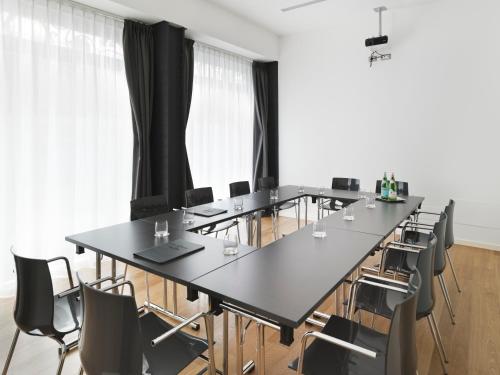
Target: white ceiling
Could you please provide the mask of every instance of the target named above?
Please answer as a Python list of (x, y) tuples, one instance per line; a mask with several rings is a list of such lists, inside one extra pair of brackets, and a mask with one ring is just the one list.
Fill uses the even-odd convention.
[(409, 8), (432, 3), (441, 0), (329, 0), (287, 12), (281, 12), (281, 9), (298, 4), (304, 3), (310, 0), (206, 0), (218, 5), (240, 16), (249, 20), (278, 35), (285, 35), (333, 27), (337, 24), (342, 24), (346, 22), (358, 22), (359, 18), (364, 19), (368, 16), (376, 17), (373, 13), (373, 8), (384, 5), (390, 9)]

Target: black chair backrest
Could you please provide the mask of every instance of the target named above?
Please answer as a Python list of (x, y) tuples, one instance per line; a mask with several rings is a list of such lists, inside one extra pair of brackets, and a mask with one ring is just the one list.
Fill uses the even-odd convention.
[(242, 195), (250, 194), (250, 186), (248, 181), (238, 181), (240, 182), (236, 182), (229, 184), (230, 196), (231, 198), (234, 197)]
[[(409, 187), (408, 182), (398, 181), (396, 181), (397, 189), (397, 194), (399, 195), (408, 196), (409, 194)], [(377, 180), (376, 185), (376, 194), (380, 194), (381, 192), (381, 188), (382, 180)]]
[(385, 375), (415, 374), (417, 369), (417, 361), (416, 338), (415, 330), (416, 324), (415, 316), (418, 296), (421, 284), (421, 278), (417, 269), (411, 276), (409, 283), (409, 291), (406, 297), (401, 303), (396, 305), (394, 311), (389, 330), (385, 363)]
[[(47, 261), (43, 259), (33, 259), (22, 257), (12, 252), (14, 257), (17, 277), (17, 286), (16, 299), (14, 311), (14, 319), (17, 325), (23, 332), (38, 335), (58, 335), (53, 323), (54, 317), (54, 297), (53, 286), (49, 268)], [(34, 330), (39, 330), (40, 333), (35, 332), (29, 333)]]
[(437, 240), (436, 236), (431, 232), (426, 248), (419, 251), (416, 267), (420, 274), (422, 281), (417, 306), (417, 320), (427, 316), (431, 313), (435, 303), (434, 290), (434, 265), (435, 251)]
[(440, 213), (440, 219), (434, 225), (433, 232), (437, 239), (435, 254), (434, 274), (437, 275), (441, 274), (444, 270), (446, 265), (445, 248), (445, 241), (447, 222), (447, 216), (445, 212)]
[(449, 204), (445, 207), (445, 212), (447, 216), (446, 232), (445, 241), (445, 248), (448, 249), (454, 244), (454, 239), (453, 222), (455, 202), (453, 199), (450, 199)]
[(169, 209), (166, 197), (162, 195), (153, 196), (140, 198), (130, 201), (131, 214), (130, 217), (131, 221), (162, 214), (169, 212)]
[(204, 187), (202, 188), (192, 189), (185, 192), (186, 203), (186, 207), (191, 207), (214, 202), (212, 187)]
[(130, 296), (108, 293), (100, 291), (85, 284), (79, 279), (82, 299), (83, 313), (83, 323), (80, 337), (79, 348), (81, 364), (86, 374), (141, 374), (143, 367), (143, 343), (135, 298)]
[(258, 179), (258, 187), (259, 191), (263, 190), (272, 189), (276, 187), (276, 183), (275, 182), (274, 177), (270, 176), (266, 177), (262, 177)]
[(353, 191), (359, 191), (360, 187), (360, 180), (356, 178), (332, 177), (332, 182), (332, 186), (331, 184), (332, 189), (344, 190)]

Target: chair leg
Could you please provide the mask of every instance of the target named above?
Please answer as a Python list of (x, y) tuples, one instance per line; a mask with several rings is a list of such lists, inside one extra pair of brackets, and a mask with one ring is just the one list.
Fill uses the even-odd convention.
[(449, 262), (456, 285), (458, 292), (461, 293), (461, 290), (456, 273), (454, 267), (453, 263), (450, 256), (448, 249), (446, 249), (445, 252)]
[(439, 342), (443, 355), (443, 357), (446, 363), (449, 363), (448, 357), (447, 356), (439, 329), (433, 312), (431, 312), (430, 317), (434, 326), (437, 338), (438, 338)]
[(67, 353), (68, 352), (66, 346), (64, 345), (61, 346), (61, 351), (59, 364), (57, 372), (57, 375), (60, 375), (62, 372), (63, 367)]
[(84, 373), (83, 367), (81, 366), (80, 365), (79, 374), (79, 375), (83, 375)]
[(6, 375), (15, 349), (18, 339), (20, 331), (20, 330), (21, 329), (17, 328), (14, 335), (9, 352), (8, 353), (7, 358), (5, 363), (4, 368), (2, 372), (2, 375)]
[(452, 324), (455, 325), (455, 318), (454, 320), (455, 315), (451, 302), (447, 288), (445, 282), (443, 275), (444, 274), (439, 274), (438, 277), (443, 294), (445, 299), (450, 316)]
[(437, 336), (434, 325), (430, 314), (429, 316), (428, 314), (427, 318), (431, 332), (432, 335), (435, 342), (437, 351), (438, 351), (442, 368), (445, 375), (448, 374), (448, 373), (444, 357), (444, 355), (441, 350), (441, 347), (439, 343), (439, 339)]
[[(128, 264), (125, 264), (124, 272), (123, 277), (123, 281), (126, 281), (126, 279), (128, 268)], [(122, 285), (120, 294), (124, 295), (123, 294), (125, 285), (126, 284)]]

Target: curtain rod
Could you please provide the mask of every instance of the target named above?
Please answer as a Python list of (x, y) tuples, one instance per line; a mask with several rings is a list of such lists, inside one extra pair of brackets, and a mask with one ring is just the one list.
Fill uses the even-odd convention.
[(250, 62), (253, 62), (254, 60), (246, 56), (230, 51), (226, 50), (222, 48), (211, 45), (207, 43), (195, 40), (194, 39), (195, 43), (196, 43), (215, 50), (231, 55), (241, 58)]
[[(82, 10), (88, 10), (108, 18), (114, 19), (115, 21), (124, 22), (125, 18), (121, 16), (102, 10), (73, 0), (57, 0), (61, 3), (67, 3), (67, 4), (76, 8), (80, 8)], [(141, 21), (136, 21), (139, 22)]]

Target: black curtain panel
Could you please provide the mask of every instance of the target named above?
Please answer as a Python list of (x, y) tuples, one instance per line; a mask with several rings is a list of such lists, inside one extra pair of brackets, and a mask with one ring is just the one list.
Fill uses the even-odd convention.
[(253, 81), (255, 101), (254, 108), (253, 160), (253, 188), (255, 192), (258, 188), (257, 184), (260, 177), (273, 176), (277, 184), (279, 184), (279, 150), (278, 125), (279, 121), (278, 112), (278, 62), (253, 62), (252, 68), (253, 74)]
[(153, 34), (150, 27), (133, 21), (125, 20), (123, 35), (123, 44), (125, 67), (131, 105), (133, 130), (134, 137), (133, 152), (132, 199), (135, 199), (151, 195), (152, 189), (150, 154), (150, 137), (153, 109), (154, 72), (153, 61)]
[[(154, 62), (155, 76), (153, 117), (151, 134), (152, 194), (162, 194), (167, 196), (169, 207), (174, 208), (181, 208), (184, 203), (184, 191), (193, 186), (188, 167), (185, 138), (188, 110), (191, 98), (192, 76), (185, 72), (186, 66), (184, 28), (177, 27), (164, 22), (152, 25), (154, 40)], [(189, 91), (186, 85), (186, 81), (189, 77), (190, 84)]]
[[(194, 41), (190, 39), (185, 39), (184, 42), (184, 56), (183, 54), (184, 62), (183, 70), (184, 74), (183, 90), (184, 110), (184, 131), (186, 131), (189, 116), (192, 94), (193, 85), (194, 65), (194, 51), (193, 49)], [(186, 167), (185, 174), (185, 189), (188, 190), (193, 188), (193, 183), (192, 176), (190, 168), (189, 159), (186, 147), (185, 148)]]

